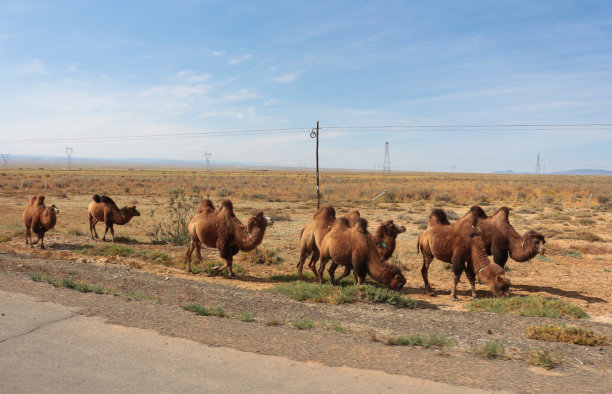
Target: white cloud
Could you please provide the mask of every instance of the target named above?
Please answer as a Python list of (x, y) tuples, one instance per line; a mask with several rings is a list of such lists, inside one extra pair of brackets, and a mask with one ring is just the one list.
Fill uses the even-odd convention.
[(190, 70), (183, 70), (174, 75), (175, 80), (176, 79), (181, 79), (185, 80), (189, 82), (197, 82), (195, 83), (203, 82), (207, 80), (211, 77), (211, 74), (206, 73), (198, 74), (197, 74)]
[(242, 89), (236, 92), (224, 95), (223, 98), (226, 101), (233, 102), (237, 101), (241, 101), (258, 98), (262, 96), (254, 92), (249, 89)]
[(282, 75), (277, 77), (271, 78), (272, 81), (279, 83), (288, 84), (296, 81), (299, 77), (299, 73), (286, 73)]
[(19, 74), (46, 74), (46, 70), (43, 64), (40, 59), (35, 58), (28, 61), (20, 66), (18, 66), (17, 70)]
[(222, 51), (216, 51), (216, 50), (212, 52), (212, 56), (215, 57), (221, 56), (225, 53)]
[(228, 64), (231, 65), (237, 65), (252, 58), (252, 56), (251, 54), (247, 54), (242, 56), (233, 58), (229, 60)]

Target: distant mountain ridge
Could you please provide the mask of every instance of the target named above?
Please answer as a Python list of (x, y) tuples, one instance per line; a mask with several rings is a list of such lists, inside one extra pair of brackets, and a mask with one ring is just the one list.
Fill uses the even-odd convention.
[[(600, 169), (576, 169), (572, 170), (544, 173), (541, 175), (612, 175), (612, 171)], [(512, 170), (507, 170), (503, 171), (497, 171), (491, 173), (493, 174), (535, 174), (535, 172), (516, 172)]]

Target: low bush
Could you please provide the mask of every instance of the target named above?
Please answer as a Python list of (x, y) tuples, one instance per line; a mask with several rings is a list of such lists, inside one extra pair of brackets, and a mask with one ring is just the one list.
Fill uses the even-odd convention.
[(528, 338), (553, 342), (562, 342), (586, 346), (598, 346), (603, 344), (606, 338), (605, 336), (595, 335), (592, 330), (575, 327), (540, 326), (531, 326), (527, 328), (526, 333)]
[(562, 354), (549, 351), (550, 350), (533, 350), (527, 359), (527, 362), (532, 365), (540, 366), (546, 369), (550, 369), (561, 364), (563, 358)]
[(514, 296), (506, 298), (488, 298), (475, 300), (468, 304), (469, 309), (475, 311), (526, 316), (536, 316), (556, 318), (573, 318), (577, 319), (589, 317), (581, 308), (560, 299), (534, 296)]
[(487, 341), (483, 346), (478, 349), (478, 353), (484, 357), (496, 359), (500, 359), (505, 357), (505, 349), (503, 345), (498, 341)]
[(294, 327), (300, 330), (306, 329), (310, 329), (314, 328), (314, 322), (309, 318), (303, 318), (299, 320), (297, 319), (290, 319), (289, 323)]
[(227, 317), (226, 312), (222, 308), (218, 306), (210, 308), (202, 305), (192, 303), (182, 306), (182, 309), (192, 312), (198, 315), (204, 316), (208, 316), (210, 315), (220, 317)]
[(81, 254), (99, 256), (117, 256), (128, 257), (134, 254), (134, 250), (127, 246), (119, 244), (88, 244), (82, 246), (78, 248), (72, 249), (72, 252), (81, 253)]
[(392, 346), (419, 346), (424, 348), (435, 347), (446, 347), (453, 346), (457, 343), (450, 339), (444, 334), (431, 334), (427, 337), (422, 335), (415, 334), (408, 336), (391, 337), (387, 338), (386, 343)]

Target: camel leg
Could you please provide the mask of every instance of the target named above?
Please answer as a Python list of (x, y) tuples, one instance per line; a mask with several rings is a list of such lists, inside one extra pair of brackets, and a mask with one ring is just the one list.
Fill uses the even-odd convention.
[(27, 227), (26, 225), (25, 236), (25, 240), (26, 246), (30, 243), (28, 242), (29, 240), (31, 244), (31, 234), (30, 227)]
[(305, 260), (306, 260), (310, 253), (311, 252), (306, 249), (301, 249), (300, 252), (300, 256), (297, 264), (296, 267), (298, 271), (299, 280), (303, 280), (303, 268)]
[(354, 254), (352, 261), (352, 268), (357, 279), (357, 285), (362, 285), (360, 284), (366, 283), (365, 282), (367, 271), (366, 263), (358, 260), (358, 259)]
[(105, 238), (107, 233), (109, 229), (110, 228), (108, 224), (106, 224), (105, 228), (105, 232), (103, 237), (102, 240), (105, 241), (107, 240)]
[(196, 256), (201, 266), (202, 270), (202, 274), (206, 273), (205, 272), (205, 266), (204, 268), (201, 252), (201, 244), (198, 239), (195, 244)]
[(186, 258), (184, 262), (183, 268), (184, 270), (188, 263), (189, 268), (188, 272), (191, 272), (191, 256), (194, 249), (195, 249), (194, 242), (195, 241), (191, 240), (188, 250), (186, 254)]
[(492, 252), (493, 258), (495, 263), (504, 268), (509, 256), (508, 255), (508, 251), (506, 250), (493, 250)]
[(335, 286), (337, 283), (335, 279), (335, 271), (339, 265), (334, 262), (332, 260), (332, 262), (329, 269), (328, 268), (328, 272), (330, 276), (330, 280), (331, 284)]
[(455, 255), (451, 260), (452, 268), (454, 275), (454, 282), (453, 289), (451, 293), (451, 299), (454, 301), (458, 301), (458, 299), (456, 295), (456, 289), (458, 282), (459, 284), (460, 277), (465, 267), (464, 268), (464, 263), (459, 259), (455, 258)]
[(342, 275), (338, 278), (337, 282), (339, 283), (339, 282), (350, 274), (352, 270), (352, 267), (348, 266), (345, 266), (345, 270)]
[(423, 263), (421, 271), (425, 286), (425, 293), (429, 296), (434, 296), (436, 295), (434, 291), (432, 289), (429, 283), (428, 278), (428, 270), (431, 263), (433, 259), (433, 256), (430, 256), (423, 254)]
[(39, 238), (41, 242), (40, 248), (43, 249), (47, 248), (44, 245), (44, 231), (40, 236), (39, 234)]
[(225, 244), (222, 244), (218, 246), (220, 251), (221, 256), (225, 261), (225, 265), (214, 268), (213, 270), (217, 272), (221, 271), (226, 268), (228, 268), (229, 273), (229, 277), (234, 278), (235, 276), (233, 272), (232, 265), (233, 256), (231, 251), (231, 247)]
[(471, 287), (471, 292), (473, 299), (477, 299), (477, 296), (475, 288), (475, 281), (476, 279), (472, 261), (471, 260), (467, 262), (467, 266), (465, 270), (466, 277), (467, 277)]
[(90, 212), (88, 215), (88, 216), (90, 228), (90, 233), (92, 240), (94, 240), (93, 225), (94, 219)]
[(112, 224), (110, 225), (110, 229), (112, 237), (112, 242), (115, 243), (114, 230), (114, 228)]
[(320, 252), (316, 246), (313, 249), (312, 256), (309, 263), (309, 267), (313, 273), (317, 276), (316, 263), (319, 260), (320, 256)]
[(327, 263), (330, 259), (330, 257), (326, 256), (320, 258), (320, 266), (318, 270), (319, 271), (316, 271), (317, 278), (321, 286), (323, 283), (323, 276), (325, 267)]

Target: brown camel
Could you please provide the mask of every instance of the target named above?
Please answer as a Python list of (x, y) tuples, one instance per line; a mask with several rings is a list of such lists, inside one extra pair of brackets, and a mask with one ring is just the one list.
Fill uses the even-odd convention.
[[(299, 279), (302, 280), (303, 276), (303, 268), (305, 261), (312, 252), (312, 256), (309, 263), (309, 267), (318, 278), (318, 272), (316, 269), (316, 263), (319, 259), (320, 255), (320, 246), (323, 238), (330, 230), (336, 219), (336, 214), (335, 209), (331, 206), (324, 206), (317, 211), (313, 216), (313, 220), (301, 231), (299, 240), (300, 244), (300, 256), (296, 266), (298, 270)], [(359, 211), (355, 209), (350, 209), (343, 217), (353, 224), (361, 217)]]
[(474, 206), (471, 210), (479, 210), (477, 226), (482, 230), (482, 238), (487, 250), (488, 255), (492, 255), (496, 264), (504, 267), (509, 255), (514, 260), (518, 262), (524, 262), (534, 257), (538, 254), (545, 254), (545, 240), (544, 235), (531, 229), (521, 236), (516, 231), (513, 226), (509, 223), (509, 214), (510, 208), (506, 207), (499, 208), (493, 215), (488, 217), (480, 207)]
[(120, 209), (111, 198), (105, 195), (101, 196), (94, 194), (91, 202), (88, 208), (88, 213), (90, 228), (90, 232), (92, 240), (95, 238), (99, 238), (95, 225), (100, 221), (104, 222), (106, 226), (103, 238), (104, 241), (109, 228), (113, 239), (113, 244), (115, 241), (113, 224), (122, 225), (126, 224), (135, 216), (140, 216), (140, 213), (136, 210), (136, 206), (127, 206)]
[[(373, 235), (368, 232), (368, 236), (372, 239), (379, 250), (383, 261), (387, 261), (392, 255), (396, 247), (396, 239), (398, 235), (406, 231), (406, 227), (394, 224), (393, 220), (387, 220), (382, 222), (381, 222), (375, 233)], [(345, 266), (345, 271), (333, 284), (337, 283), (347, 276), (348, 276), (352, 269), (352, 266)], [(330, 277), (334, 279), (334, 274), (338, 264), (332, 261), (329, 271)], [(354, 222), (349, 224), (354, 225)]]
[(367, 230), (367, 221), (363, 219), (358, 219), (356, 224), (351, 227), (349, 221), (344, 218), (339, 218), (334, 224), (329, 232), (323, 239), (320, 250), (321, 258), (318, 277), (321, 284), (326, 263), (331, 259), (337, 264), (352, 267), (355, 278), (358, 285), (364, 283), (367, 274), (379, 283), (393, 290), (400, 291), (407, 281), (398, 266), (384, 261), (382, 256)]
[[(28, 241), (31, 246), (41, 241), (40, 249), (45, 249), (44, 242), (44, 234), (55, 226), (57, 220), (56, 215), (59, 214), (59, 210), (54, 204), (47, 208), (44, 203), (45, 197), (44, 195), (39, 195), (31, 198), (22, 215), (26, 229), (25, 231), (26, 245), (28, 245)], [(31, 238), (31, 231), (37, 235), (37, 240), (33, 242)]]
[(476, 298), (475, 283), (476, 275), (484, 283), (489, 285), (495, 297), (506, 296), (511, 282), (505, 275), (504, 269), (495, 263), (491, 263), (487, 256), (485, 247), (481, 236), (481, 232), (475, 225), (478, 219), (478, 211), (473, 209), (466, 215), (452, 224), (448, 222), (445, 212), (440, 209), (433, 209), (428, 222), (428, 228), (419, 235), (417, 250), (421, 252), (423, 256), (422, 276), (424, 281), (426, 294), (431, 296), (435, 295), (429, 284), (428, 277), (428, 269), (434, 257), (444, 262), (451, 263), (454, 276), (454, 284), (450, 299), (457, 300), (456, 290), (461, 274), (464, 270), (471, 286), (472, 297)]
[(240, 251), (251, 251), (262, 242), (267, 227), (273, 224), (272, 218), (264, 216), (263, 212), (259, 211), (249, 218), (245, 227), (234, 215), (233, 205), (230, 200), (223, 200), (220, 209), (216, 209), (210, 199), (205, 199), (200, 204), (197, 212), (188, 225), (188, 229), (191, 240), (184, 266), (188, 263), (191, 272), (191, 255), (195, 249), (197, 256), (203, 268), (201, 253), (201, 246), (216, 247), (219, 251), (221, 256), (225, 261), (225, 265), (214, 269), (218, 271), (228, 268), (230, 277), (234, 277), (232, 266), (233, 256)]

